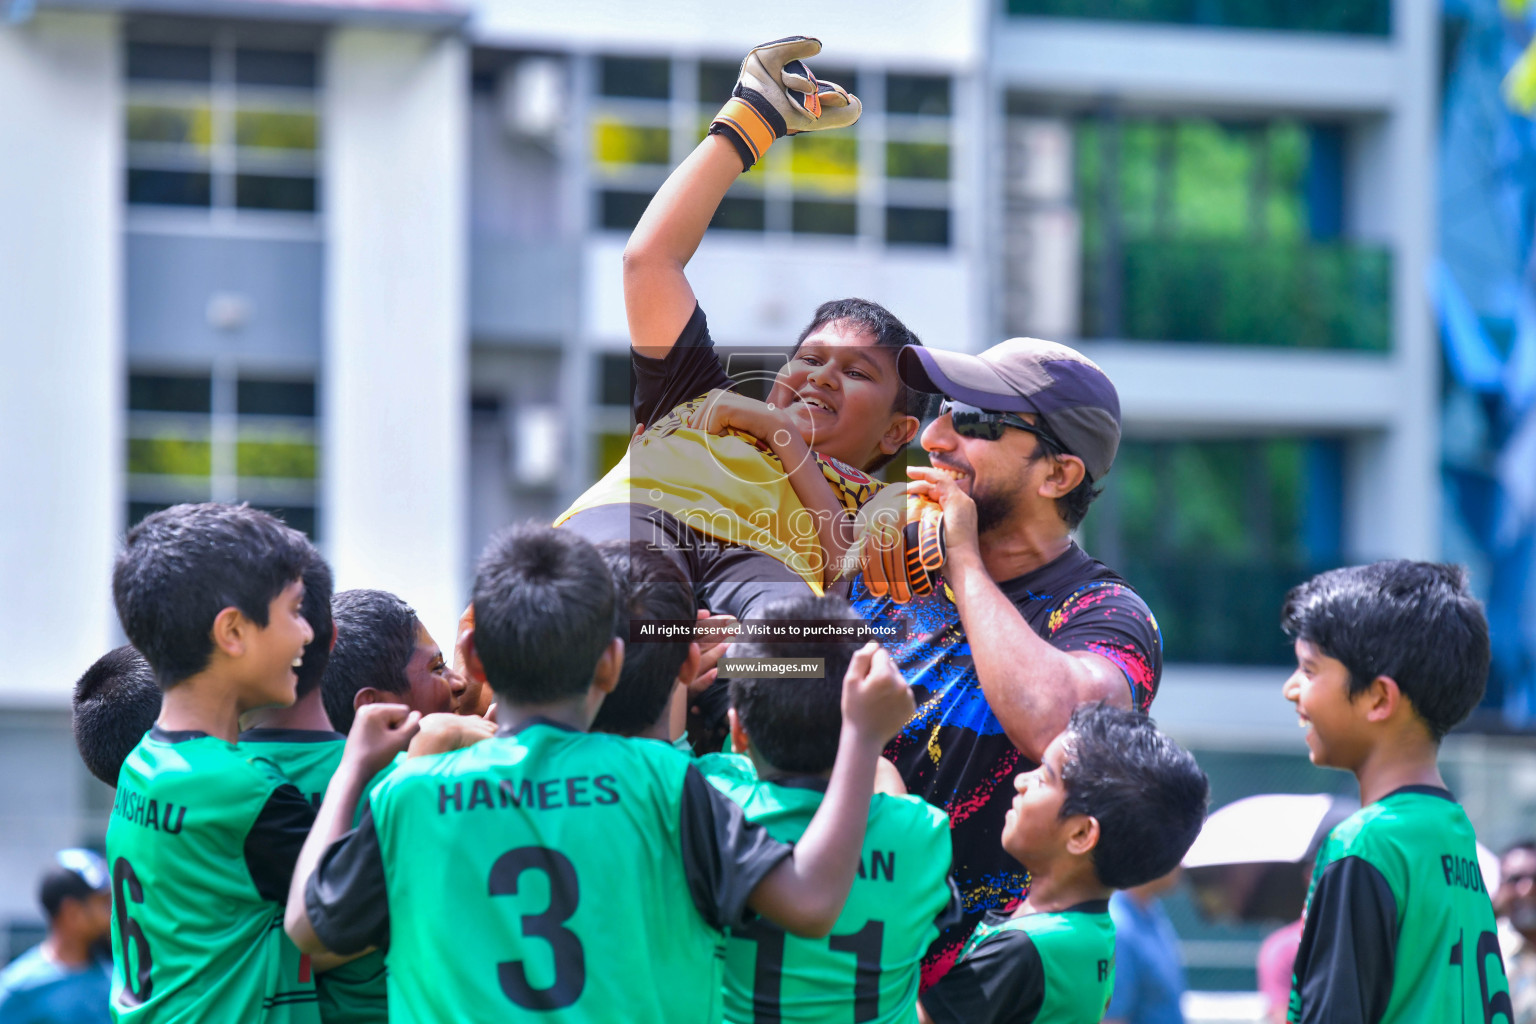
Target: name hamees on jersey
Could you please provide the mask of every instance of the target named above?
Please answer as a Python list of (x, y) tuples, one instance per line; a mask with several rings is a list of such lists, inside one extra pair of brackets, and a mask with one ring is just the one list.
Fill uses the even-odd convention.
[(1445, 854), (1439, 858), (1446, 885), (1450, 887), (1458, 887), (1474, 892), (1487, 892), (1479, 866), (1476, 862), (1464, 857), (1453, 854)]
[(449, 811), (472, 811), (478, 808), (515, 808), (545, 810), (610, 805), (619, 803), (619, 793), (614, 787), (617, 779), (609, 773), (592, 777), (583, 775), (560, 779), (533, 780), (529, 779), (474, 780), (470, 785), (466, 799), (465, 784), (439, 785), (438, 812), (443, 815)]
[(152, 830), (176, 835), (182, 831), (187, 810), (186, 806), (167, 802), (162, 809), (158, 801), (152, 798), (147, 799), (141, 794), (126, 786), (120, 785), (117, 790), (113, 808), (113, 815), (125, 821)]

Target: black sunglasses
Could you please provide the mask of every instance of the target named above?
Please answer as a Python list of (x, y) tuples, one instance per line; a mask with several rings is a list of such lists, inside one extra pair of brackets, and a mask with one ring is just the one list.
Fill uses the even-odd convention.
[(1008, 426), (1020, 429), (1036, 436), (1052, 455), (1068, 454), (1060, 440), (1044, 426), (1030, 423), (1015, 413), (984, 410), (958, 401), (946, 400), (940, 405), (939, 416), (950, 414), (954, 431), (964, 437), (990, 441), (999, 440)]

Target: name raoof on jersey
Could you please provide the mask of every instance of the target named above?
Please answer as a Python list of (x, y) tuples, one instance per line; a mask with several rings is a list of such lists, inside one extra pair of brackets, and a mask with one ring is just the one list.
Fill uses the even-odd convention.
[(1445, 883), (1448, 887), (1465, 889), (1474, 892), (1486, 892), (1486, 887), (1479, 866), (1476, 861), (1454, 854), (1444, 854), (1439, 859)]

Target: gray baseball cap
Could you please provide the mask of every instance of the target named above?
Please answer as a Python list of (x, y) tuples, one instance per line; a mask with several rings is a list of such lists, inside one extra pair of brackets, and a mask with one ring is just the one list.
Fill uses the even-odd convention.
[(1073, 348), (1054, 342), (1022, 337), (1009, 339), (977, 355), (913, 346), (902, 349), (897, 365), (905, 383), (918, 391), (936, 393), (982, 409), (999, 412), (1028, 412), (1036, 414), (1072, 455), (1081, 459), (1091, 480), (1100, 480), (1112, 466), (1121, 435), (1121, 418), (1118, 394), (1112, 382), (1095, 363)]

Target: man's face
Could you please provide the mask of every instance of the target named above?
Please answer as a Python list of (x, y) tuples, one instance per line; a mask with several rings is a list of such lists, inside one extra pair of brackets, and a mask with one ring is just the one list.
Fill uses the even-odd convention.
[(418, 621), (415, 648), (405, 670), (408, 687), (404, 702), (411, 708), (425, 714), (452, 711), (463, 693), (465, 685), (464, 678), (448, 666), (439, 647), (424, 627)]
[(1536, 851), (1518, 847), (1505, 855), (1500, 865), (1500, 882), (1493, 899), (1494, 909), (1499, 916), (1508, 918), (1513, 927), (1529, 938), (1536, 935)]
[(1349, 697), (1350, 673), (1343, 663), (1327, 655), (1312, 643), (1298, 638), (1294, 645), (1298, 669), (1284, 683), (1283, 695), (1296, 705), (1300, 727), (1305, 728), (1310, 760), (1316, 765), (1353, 770), (1365, 754), (1362, 734), (1363, 708)]
[(1002, 838), (1003, 849), (1027, 867), (1033, 859), (1036, 864), (1058, 854), (1064, 845), (1068, 825), (1060, 815), (1066, 795), (1060, 774), (1066, 759), (1067, 734), (1063, 733), (1053, 740), (1044, 753), (1040, 765), (1033, 771), (1018, 775), (1014, 781), (1016, 792), (1011, 808), (1005, 816)]
[[(1039, 442), (1032, 434), (1020, 429), (1008, 429), (995, 441), (961, 436), (954, 429), (951, 415), (947, 413), (932, 421), (922, 435), (921, 442), (933, 465), (955, 478), (958, 487), (976, 503), (978, 533), (985, 534), (1014, 516), (1031, 492), (1039, 487), (1042, 469), (1049, 470), (1050, 459), (1036, 457)], [(1021, 417), (1032, 424), (1037, 420), (1034, 414), (1024, 413)]]
[(777, 377), (768, 397), (769, 404), (788, 410), (800, 427), (802, 437), (813, 450), (865, 469), (882, 454), (881, 443), (900, 411), (895, 409), (901, 389), (894, 351), (875, 347), (875, 340), (870, 334), (846, 322), (835, 321), (822, 326), (808, 336)]
[(295, 701), (297, 681), (295, 669), (301, 661), (305, 647), (313, 638), (313, 630), (301, 613), (304, 590), (302, 581), (294, 580), (269, 603), (267, 626), (253, 628), (246, 649), (251, 687), (248, 703), (242, 710), (274, 706), (289, 706)]
[(111, 894), (109, 889), (79, 897), (66, 897), (61, 903), (54, 927), (87, 945), (95, 944), (109, 935), (111, 924)]

